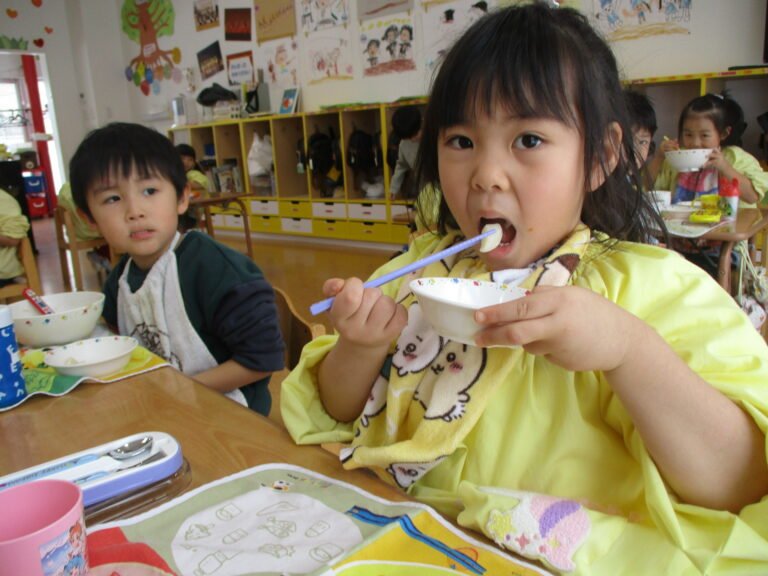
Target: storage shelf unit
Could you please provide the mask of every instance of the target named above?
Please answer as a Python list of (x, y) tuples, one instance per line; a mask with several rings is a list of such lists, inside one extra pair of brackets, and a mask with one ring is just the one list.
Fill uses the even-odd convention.
[[(235, 159), (243, 186), (249, 196), (248, 208), (251, 228), (254, 232), (400, 244), (408, 241), (409, 229), (403, 218), (413, 201), (402, 196), (390, 197), (389, 191), (392, 172), (385, 159), (392, 117), (398, 107), (408, 105), (426, 106), (426, 97), (391, 103), (341, 107), (321, 111), (230, 120), (171, 129), (171, 137), (176, 142), (186, 142), (194, 147), (199, 159), (204, 156), (206, 148), (213, 146), (217, 165)], [(757, 156), (756, 144), (759, 134), (754, 117), (768, 110), (768, 66), (743, 70), (629, 80), (625, 83), (653, 98), (658, 120), (657, 141), (664, 136), (676, 137), (679, 113), (688, 101), (696, 96), (725, 89), (743, 106), (749, 127), (744, 136), (745, 148)], [(339, 138), (339, 161), (343, 175), (343, 184), (328, 197), (314, 184), (310, 166), (299, 167), (299, 149), (316, 131), (331, 132)], [(349, 136), (356, 129), (363, 130), (379, 139), (382, 161), (365, 175), (355, 171), (347, 162)], [(255, 134), (270, 135), (273, 149), (273, 173), (269, 179), (252, 179), (248, 173), (247, 158)], [(233, 212), (213, 207), (214, 221), (216, 229), (241, 231), (243, 227)], [(363, 183), (383, 180), (385, 195), (378, 198), (367, 198)]]

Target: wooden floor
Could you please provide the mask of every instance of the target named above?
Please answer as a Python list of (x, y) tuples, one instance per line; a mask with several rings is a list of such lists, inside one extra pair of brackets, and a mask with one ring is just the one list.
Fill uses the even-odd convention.
[[(305, 241), (300, 242), (254, 239), (254, 260), (271, 283), (281, 288), (288, 294), (296, 309), (311, 321), (325, 324), (330, 329), (325, 314), (312, 319), (308, 306), (323, 298), (322, 285), (327, 278), (357, 276), (365, 279), (377, 268), (388, 260), (393, 253), (392, 247), (380, 248), (350, 248), (338, 246), (313, 245)], [(44, 294), (64, 291), (64, 283), (58, 258), (53, 218), (33, 220), (34, 235), (39, 253), (37, 260)], [(86, 290), (101, 290), (95, 270), (83, 255), (84, 286)], [(218, 235), (217, 239), (245, 253), (245, 243), (234, 236)]]

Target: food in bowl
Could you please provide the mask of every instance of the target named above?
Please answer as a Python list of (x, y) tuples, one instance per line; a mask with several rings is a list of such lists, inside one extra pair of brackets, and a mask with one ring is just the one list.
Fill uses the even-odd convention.
[(454, 278), (422, 278), (411, 281), (410, 287), (416, 297), (425, 317), (441, 337), (465, 344), (475, 345), (475, 336), (481, 328), (474, 320), (474, 313), (477, 309), (514, 300), (526, 295), (526, 290), (512, 285), (492, 282)]
[(137, 342), (134, 338), (123, 336), (108, 336), (81, 340), (67, 345), (54, 347), (45, 351), (45, 363), (49, 366), (54, 368), (61, 374), (74, 376), (95, 377), (105, 376), (119, 371), (125, 367), (130, 360), (132, 352), (137, 347)]
[(31, 303), (25, 300), (10, 304), (10, 308), (14, 323), (14, 328), (18, 341), (25, 346), (36, 348), (59, 345), (87, 338), (93, 331), (102, 313), (104, 302), (104, 294), (100, 292), (79, 291), (45, 295), (45, 300), (55, 312), (51, 314), (42, 314), (35, 309)]
[(673, 150), (665, 152), (665, 157), (672, 167), (678, 172), (685, 172), (698, 171), (705, 163), (712, 152), (712, 149), (681, 149), (679, 150)]

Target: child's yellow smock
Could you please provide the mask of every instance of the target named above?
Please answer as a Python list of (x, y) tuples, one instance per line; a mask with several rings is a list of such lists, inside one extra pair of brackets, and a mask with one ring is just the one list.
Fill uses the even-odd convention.
[(58, 204), (64, 207), (70, 212), (75, 230), (75, 234), (78, 241), (87, 241), (101, 238), (100, 232), (94, 227), (89, 225), (80, 215), (74, 201), (69, 183), (64, 183), (58, 194)]
[[(0, 235), (15, 239), (20, 239), (26, 237), (29, 229), (29, 221), (22, 213), (19, 205), (15, 198), (0, 188)], [(14, 246), (0, 247), (0, 279), (7, 280), (23, 275), (25, 271), (18, 257), (18, 249), (15, 245)]]
[(207, 176), (198, 170), (193, 169), (186, 172), (188, 183), (193, 186), (193, 195), (197, 196), (201, 195), (206, 198), (209, 194), (209, 181)]
[[(768, 190), (768, 173), (763, 170), (756, 158), (738, 146), (730, 146), (722, 149), (723, 156), (735, 170), (749, 179), (759, 198), (763, 200)], [(674, 193), (677, 182), (678, 172), (672, 168), (669, 162), (665, 159), (654, 183), (654, 190), (670, 190)], [(755, 204), (750, 204), (740, 201), (740, 207), (755, 207)], [(761, 204), (759, 199), (757, 204)]]
[[(504, 548), (542, 562), (551, 569), (566, 573), (598, 575), (637, 574), (768, 574), (768, 500), (745, 507), (739, 515), (679, 503), (664, 482), (627, 413), (600, 372), (571, 372), (520, 349), (459, 347), (452, 351), (458, 370), (475, 370), (481, 356), (485, 375), (491, 377), (492, 396), (468, 433), (426, 473), (414, 466), (371, 467), (387, 481), (408, 486), (408, 476), (418, 477), (407, 492), (467, 527), (480, 531)], [(733, 300), (706, 274), (671, 251), (645, 245), (622, 243), (608, 253), (599, 244), (590, 244), (569, 282), (603, 295), (653, 326), (677, 353), (708, 382), (739, 404), (766, 434), (768, 430), (768, 347)], [(305, 346), (301, 361), (281, 386), (282, 417), (293, 438), (300, 444), (352, 441), (356, 432), (390, 415), (398, 400), (386, 395), (386, 405), (370, 409), (371, 400), (356, 423), (337, 423), (324, 411), (316, 388), (316, 367), (337, 340), (329, 334)], [(386, 264), (374, 275), (381, 275), (444, 247), (446, 242), (428, 234), (416, 238), (409, 252)], [(393, 443), (402, 447), (402, 458), (413, 464), (421, 447), (410, 438), (396, 437)], [(424, 419), (417, 392), (406, 406), (396, 407)], [(407, 277), (381, 287), (385, 294), (396, 297)], [(405, 341), (393, 350), (393, 367)], [(465, 394), (475, 397), (482, 381)], [(399, 378), (400, 370), (391, 369), (388, 378)], [(359, 466), (347, 454), (346, 467)], [(439, 342), (444, 351), (457, 344)], [(444, 275), (448, 276), (461, 264), (459, 260)], [(470, 277), (488, 276), (483, 269)], [(444, 382), (436, 380), (434, 395)], [(381, 376), (370, 394), (375, 397)]]

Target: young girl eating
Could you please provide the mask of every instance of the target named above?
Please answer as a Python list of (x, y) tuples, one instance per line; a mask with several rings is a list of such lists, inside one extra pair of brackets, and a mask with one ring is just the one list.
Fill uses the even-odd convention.
[[(719, 189), (719, 179), (737, 180), (742, 205), (751, 206), (760, 201), (768, 189), (768, 173), (764, 172), (757, 159), (737, 145), (728, 145), (736, 129), (740, 130), (741, 126), (733, 126), (730, 116), (742, 117), (738, 103), (724, 95), (707, 94), (695, 98), (686, 105), (680, 116), (678, 130), (680, 139), (667, 139), (662, 142), (658, 152), (650, 163), (650, 171), (655, 177), (655, 190), (673, 190), (672, 202), (689, 201), (702, 194), (717, 194)], [(709, 148), (713, 150), (702, 169), (695, 172), (677, 173), (664, 156), (666, 151), (685, 149)]]
[(613, 53), (577, 11), (536, 3), (499, 10), (476, 22), (449, 51), (434, 82), (426, 114), (420, 158), (420, 182), (439, 196), (438, 233), (418, 236), (407, 252), (376, 271), (378, 276), (438, 251), (497, 222), (504, 229), (500, 245), (486, 254), (470, 249), (420, 270), (415, 276), (464, 278), (518, 284), (531, 292), (521, 299), (477, 310), (474, 318), (485, 327), (472, 347), (442, 338), (427, 324), (405, 277), (376, 289), (364, 289), (360, 278), (329, 279), (323, 291), (336, 299), (329, 313), (337, 333), (314, 340), (282, 387), (282, 416), (298, 443), (344, 442), (341, 458), (346, 468), (366, 467), (468, 528), (480, 531), (505, 549), (539, 561), (554, 571), (596, 575), (760, 572), (768, 553), (768, 468), (765, 443), (768, 426), (768, 348), (730, 297), (706, 274), (670, 250), (638, 243), (657, 216), (642, 193), (625, 102)]

